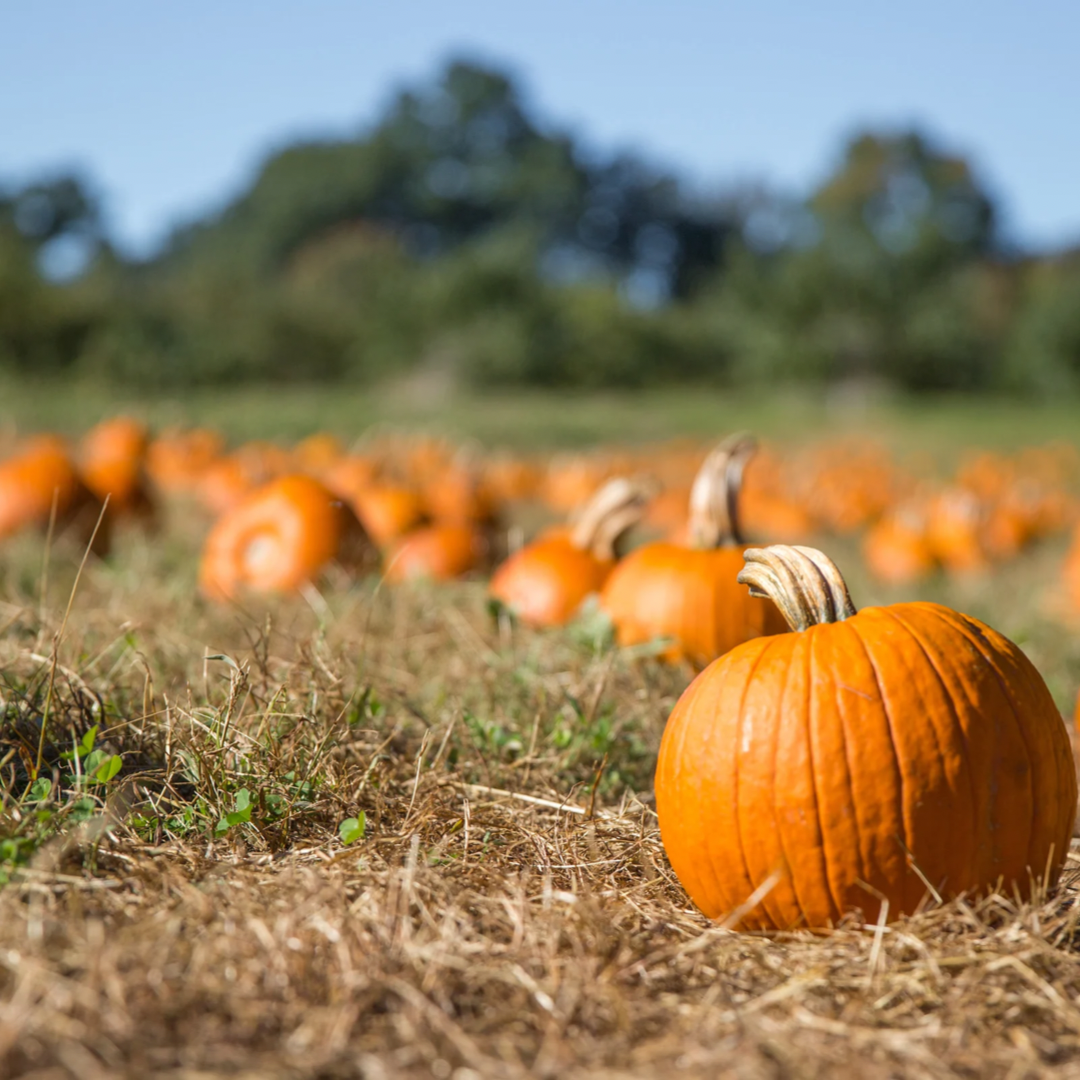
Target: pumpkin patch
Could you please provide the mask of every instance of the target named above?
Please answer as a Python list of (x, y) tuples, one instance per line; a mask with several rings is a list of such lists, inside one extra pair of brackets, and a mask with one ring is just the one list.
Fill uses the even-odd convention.
[[(139, 985), (116, 1010), (181, 999), (207, 939), (217, 942), (214, 975), (242, 1009), (274, 1002), (300, 1073), (345, 1030), (386, 1022), (413, 1033), (431, 1015), (432, 1075), (547, 1075), (563, 1066), (542, 1050), (565, 1027), (607, 1033), (648, 1013), (659, 1046), (669, 1045), (685, 1004), (717, 1046), (737, 1030), (823, 1035), (843, 1041), (902, 1031), (906, 1048), (949, 1001), (966, 1056), (1016, 1006), (1016, 1027), (1069, 1045), (1079, 872), (1074, 842), (1080, 637), (1080, 457), (1055, 446), (933, 455), (842, 433), (760, 439), (743, 434), (527, 451), (384, 427), (237, 440), (204, 427), (163, 430), (115, 416), (70, 438), (12, 432), (0, 472), (0, 901), (10, 900), (0, 967), (0, 998), (64, 990), (86, 965), (85, 986)], [(457, 1035), (476, 1002), (486, 1016), (540, 1017), (528, 1057), (495, 1060)], [(646, 1038), (638, 1075), (667, 1074)], [(623, 1075), (598, 1054), (570, 1071)], [(353, 1075), (355, 1060), (321, 1057), (327, 1075)], [(44, 914), (32, 978), (21, 966)], [(432, 976), (464, 995), (425, 996)], [(59, 981), (36, 982), (54, 949)], [(716, 1056), (687, 1075), (722, 1073)]]

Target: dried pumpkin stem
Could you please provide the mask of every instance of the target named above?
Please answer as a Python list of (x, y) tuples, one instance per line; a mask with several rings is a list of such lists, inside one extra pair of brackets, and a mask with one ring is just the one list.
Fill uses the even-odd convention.
[(616, 545), (620, 537), (640, 520), (648, 504), (657, 492), (658, 484), (648, 477), (618, 477), (608, 481), (598, 489), (581, 510), (571, 535), (571, 542), (575, 547), (589, 551), (597, 558), (607, 560), (614, 558)]
[(801, 546), (774, 545), (763, 549), (748, 549), (744, 554), (746, 564), (736, 580), (749, 586), (751, 595), (772, 600), (780, 610), (793, 630), (802, 631), (814, 625), (837, 622), (853, 616), (856, 612), (846, 585), (836, 565), (818, 549)]
[(743, 475), (746, 464), (757, 450), (757, 440), (749, 434), (740, 433), (731, 436), (718, 445), (707, 457), (696, 475), (690, 497), (690, 541), (693, 548), (708, 549), (743, 543), (738, 512)]

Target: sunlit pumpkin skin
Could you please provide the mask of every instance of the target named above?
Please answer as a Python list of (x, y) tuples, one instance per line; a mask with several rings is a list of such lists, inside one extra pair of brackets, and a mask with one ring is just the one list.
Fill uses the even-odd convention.
[(617, 541), (642, 518), (655, 489), (648, 481), (617, 478), (605, 483), (581, 511), (577, 523), (571, 527), (549, 529), (541, 537), (517, 551), (498, 567), (490, 582), (490, 593), (523, 622), (536, 627), (562, 626), (575, 615), (587, 597), (600, 590), (615, 564)]
[(784, 632), (786, 625), (774, 605), (736, 589), (736, 578), (743, 565), (744, 544), (704, 551), (665, 542), (655, 542), (634, 550), (615, 567), (602, 590), (601, 606), (613, 620), (619, 645), (630, 646), (667, 638), (671, 643), (658, 655), (671, 662), (685, 660), (698, 669), (736, 645), (751, 638)]
[(109, 498), (109, 512), (122, 516), (136, 515), (146, 518), (153, 516), (154, 504), (145, 480), (144, 468), (148, 442), (148, 431), (145, 425), (131, 417), (115, 417), (99, 423), (84, 436), (78, 450), (79, 471), (88, 488), (100, 499)]
[(492, 579), (490, 593), (524, 622), (537, 627), (558, 626), (567, 623), (577, 612), (586, 598), (601, 588), (615, 564), (613, 560), (599, 560), (589, 551), (576, 546), (567, 538), (555, 537), (533, 543), (515, 553), (499, 567)]
[(735, 581), (743, 565), (744, 544), (739, 542), (735, 509), (742, 466), (757, 444), (743, 436), (722, 443), (707, 459), (695, 482), (690, 528), (691, 546), (662, 540), (634, 550), (613, 569), (601, 593), (601, 607), (612, 620), (619, 645), (631, 646), (661, 639), (670, 640), (659, 656), (671, 662), (686, 661), (698, 669), (739, 643), (758, 636), (782, 632), (787, 625), (770, 601), (750, 597)]
[(290, 593), (316, 578), (329, 562), (339, 556), (359, 526), (350, 510), (333, 493), (307, 475), (290, 475), (270, 481), (216, 521), (206, 541), (200, 566), (199, 583), (204, 594), (214, 599), (232, 599), (245, 591)]
[(415, 529), (391, 544), (385, 555), (385, 579), (391, 582), (425, 579), (436, 581), (449, 581), (466, 575), (479, 567), (487, 555), (487, 544), (483, 531), (469, 524), (436, 524)]
[(837, 570), (821, 553), (804, 547), (749, 550), (742, 580), (775, 599), (799, 630), (741, 644), (701, 673), (679, 700), (664, 730), (656, 772), (656, 801), (662, 840), (676, 874), (700, 909), (711, 918), (730, 918), (744, 929), (826, 928), (857, 908), (870, 923), (879, 919), (884, 896), (889, 920), (916, 910), (928, 892), (927, 883), (943, 897), (991, 889), (1001, 878), (1007, 895), (1030, 896), (1033, 880), (1056, 879), (1068, 851), (1076, 807), (1077, 786), (1068, 733), (1041, 676), (1017, 647), (980, 621), (933, 603), (906, 603), (855, 611)]
[(54, 536), (70, 535), (81, 545), (89, 544), (93, 537), (93, 552), (99, 555), (107, 554), (110, 543), (110, 523), (104, 519), (98, 524), (102, 503), (83, 483), (62, 439), (51, 435), (42, 435), (28, 441), (20, 451), (0, 464), (0, 539), (32, 526), (47, 530), (55, 506)]

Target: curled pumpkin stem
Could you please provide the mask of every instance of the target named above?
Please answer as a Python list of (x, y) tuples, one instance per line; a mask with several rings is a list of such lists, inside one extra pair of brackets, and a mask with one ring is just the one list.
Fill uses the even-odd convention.
[(690, 498), (690, 543), (695, 548), (706, 549), (743, 544), (739, 515), (739, 502), (745, 466), (757, 450), (757, 441), (751, 434), (739, 433), (727, 438), (709, 453), (695, 477)]
[(857, 613), (845, 582), (836, 565), (818, 549), (801, 546), (774, 545), (763, 549), (748, 549), (744, 554), (746, 564), (736, 579), (749, 587), (751, 595), (772, 600), (780, 610), (791, 628), (796, 631), (803, 631), (814, 625), (843, 621)]
[(571, 543), (577, 548), (591, 552), (598, 559), (609, 560), (614, 558), (616, 545), (621, 537), (640, 520), (648, 504), (658, 492), (659, 484), (651, 477), (617, 477), (608, 481), (599, 488), (581, 510), (571, 535)]

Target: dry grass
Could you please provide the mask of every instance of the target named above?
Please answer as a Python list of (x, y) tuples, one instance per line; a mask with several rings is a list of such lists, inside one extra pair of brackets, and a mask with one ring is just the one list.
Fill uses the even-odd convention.
[[(651, 774), (664, 719), (688, 676), (613, 651), (591, 627), (539, 635), (493, 621), (480, 584), (393, 590), (339, 580), (305, 599), (254, 609), (211, 610), (193, 595), (194, 525), (152, 545), (130, 536), (112, 563), (87, 566), (60, 649), (44, 752), (53, 792), (35, 804), (25, 794), (41, 730), (53, 647), (79, 555), (58, 548), (43, 591), (40, 542), (27, 537), (7, 553), (0, 576), (3, 807), (0, 838), (8, 841), (0, 899), (0, 1076), (47, 1078), (375, 1077), (660, 1076), (1033, 1076), (1080, 1071), (1079, 862), (1053, 896), (1025, 906), (1003, 897), (936, 908), (889, 928), (849, 924), (831, 935), (747, 936), (712, 926), (694, 911), (666, 864), (652, 811)], [(1076, 649), (1037, 616), (1034, 584), (1053, 564), (1052, 552), (1013, 569), (977, 600), (1006, 632), (1029, 627), (1027, 646), (1063, 688), (1074, 676)], [(73, 744), (98, 724), (95, 749), (122, 755), (122, 771), (108, 782), (73, 784)], [(345, 846), (338, 826), (364, 813), (365, 836)], [(218, 827), (241, 804), (250, 793), (250, 820)]]

